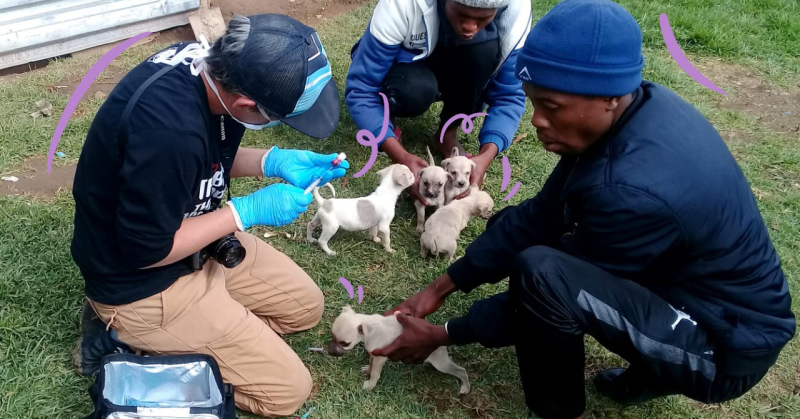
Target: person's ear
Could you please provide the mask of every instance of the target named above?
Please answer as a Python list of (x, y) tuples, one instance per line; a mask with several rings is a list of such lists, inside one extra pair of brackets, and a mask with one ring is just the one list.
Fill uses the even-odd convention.
[(256, 102), (248, 97), (237, 93), (233, 95), (235, 98), (233, 101), (233, 108), (241, 108), (249, 110), (256, 108)]
[(606, 105), (606, 111), (612, 111), (616, 110), (619, 105), (621, 99), (621, 95), (617, 97), (608, 97), (605, 99)]

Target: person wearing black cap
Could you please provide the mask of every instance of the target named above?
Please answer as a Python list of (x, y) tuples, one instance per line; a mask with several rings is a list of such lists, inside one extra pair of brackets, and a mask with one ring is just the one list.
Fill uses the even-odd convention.
[[(315, 30), (283, 15), (234, 16), (225, 34), (210, 47), (205, 42), (175, 45), (157, 53), (133, 69), (118, 84), (96, 114), (82, 151), (74, 180), (75, 226), (71, 251), (85, 281), (87, 301), (82, 318), (82, 338), (74, 354), (82, 373), (95, 373), (102, 355), (121, 347), (153, 354), (204, 353), (217, 358), (224, 381), (234, 384), (237, 407), (265, 416), (289, 415), (305, 402), (313, 386), (309, 372), (280, 335), (312, 328), (322, 318), (323, 295), (311, 278), (292, 260), (245, 230), (253, 225), (280, 226), (293, 222), (313, 200), (303, 190), (320, 177), (320, 185), (344, 175), (349, 165), (345, 160), (329, 172), (336, 154), (324, 155), (302, 150), (262, 150), (239, 147), (246, 128), (259, 129), (283, 123), (316, 139), (330, 136), (338, 124), (340, 106), (339, 95), (325, 51)], [(276, 183), (245, 196), (229, 198), (225, 207), (219, 207), (232, 177), (279, 177), (287, 183)]]
[[(499, 212), (487, 224), (487, 228), (441, 278), (397, 307), (404, 332), (391, 346), (372, 354), (418, 363), (439, 345), (479, 343), (486, 347), (515, 346), (527, 407), (541, 418), (565, 419), (585, 417), (584, 334), (629, 361), (629, 367), (600, 371), (595, 380), (597, 389), (622, 404), (637, 404), (661, 396), (680, 394), (705, 403), (718, 403), (740, 397), (762, 380), (796, 330), (787, 283), (778, 257), (747, 181), (719, 134), (701, 113), (666, 87), (642, 79), (642, 33), (636, 21), (625, 9), (610, 0), (565, 0), (556, 6), (535, 25), (519, 57), (516, 70), (535, 109), (531, 122), (546, 150), (562, 157), (537, 196)], [(421, 319), (437, 310), (453, 291), (468, 292), (481, 285), (509, 278), (508, 291), (474, 303), (467, 314), (437, 327)]]
[[(370, 131), (377, 139), (382, 129), (384, 107), (380, 92), (387, 96), (391, 121), (380, 147), (393, 162), (407, 165), (415, 174), (428, 165), (425, 159), (406, 151), (401, 142), (400, 130), (395, 128), (395, 118), (415, 118), (426, 112), (434, 102), (441, 101), (443, 105), (436, 133), (431, 136), (431, 149), (448, 158), (455, 146), (460, 154), (469, 156), (476, 165), (470, 176), (473, 183), (481, 184), (486, 171), (496, 156), (510, 146), (525, 109), (525, 98), (514, 70), (517, 57), (531, 26), (531, 0), (379, 0), (364, 35), (352, 49), (352, 62), (347, 77), (345, 100), (350, 113), (358, 128)], [(479, 112), (487, 112), (479, 134), (479, 155), (467, 155), (457, 139), (458, 119), (442, 132), (444, 125), (458, 114), (470, 115)], [(424, 203), (416, 184), (408, 190), (412, 197)]]

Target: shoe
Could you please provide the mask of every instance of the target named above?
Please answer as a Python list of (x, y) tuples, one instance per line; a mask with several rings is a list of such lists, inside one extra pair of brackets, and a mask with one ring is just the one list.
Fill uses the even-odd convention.
[(623, 368), (613, 368), (602, 371), (595, 376), (595, 384), (598, 391), (620, 404), (627, 406), (637, 405), (658, 398), (678, 393), (659, 387), (655, 387), (656, 380), (643, 380), (639, 377), (634, 376), (631, 372)]
[(111, 331), (106, 330), (106, 325), (95, 313), (87, 301), (83, 307), (80, 324), (81, 332), (81, 336), (76, 343), (76, 345), (72, 352), (72, 362), (78, 373), (84, 376), (90, 376), (96, 374), (101, 365), (102, 358), (107, 355), (115, 353), (126, 353), (131, 352), (128, 346), (114, 338)]

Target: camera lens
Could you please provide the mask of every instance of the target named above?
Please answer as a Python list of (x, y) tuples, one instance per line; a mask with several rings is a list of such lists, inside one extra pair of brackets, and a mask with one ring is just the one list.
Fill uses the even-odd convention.
[(227, 268), (232, 268), (237, 266), (245, 257), (246, 253), (245, 249), (234, 235), (230, 234), (221, 238), (217, 243), (214, 249), (213, 258), (218, 262)]

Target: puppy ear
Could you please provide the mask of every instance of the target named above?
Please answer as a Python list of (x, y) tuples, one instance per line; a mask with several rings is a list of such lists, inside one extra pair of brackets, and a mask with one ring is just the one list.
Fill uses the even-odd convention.
[(396, 185), (405, 188), (412, 185), (414, 182), (414, 178), (413, 174), (409, 170), (408, 174), (401, 171), (393, 174), (393, 180)]
[(447, 172), (446, 175), (449, 181), (453, 181), (455, 180), (453, 175), (449, 172)]
[(470, 164), (472, 168), (472, 170), (475, 170), (477, 167), (477, 165), (475, 161), (470, 159)]
[(442, 160), (441, 165), (441, 167), (445, 169), (447, 171), (449, 171), (449, 167), (448, 167), (451, 162), (451, 159), (449, 158), (447, 159)]
[(458, 157), (459, 155), (459, 151), (457, 147), (453, 147), (453, 148), (451, 152), (450, 157)]
[(347, 306), (342, 307), (342, 313), (346, 313), (350, 314), (355, 312), (354, 311), (350, 305), (345, 305)]

